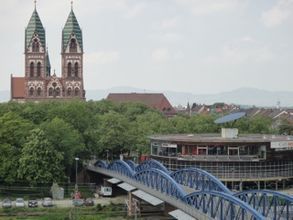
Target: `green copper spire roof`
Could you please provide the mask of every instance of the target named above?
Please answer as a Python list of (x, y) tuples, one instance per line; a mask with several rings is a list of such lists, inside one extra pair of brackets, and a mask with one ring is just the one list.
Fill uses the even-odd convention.
[(83, 47), (82, 32), (75, 15), (73, 11), (73, 9), (72, 8), (68, 17), (65, 25), (62, 32), (62, 50), (65, 50), (69, 42), (71, 35), (74, 34), (82, 51), (83, 51)]
[(27, 27), (25, 30), (25, 46), (26, 48), (29, 46), (33, 36), (35, 35), (33, 34), (38, 34), (38, 36), (40, 40), (43, 47), (45, 47), (46, 43), (45, 32), (45, 30), (43, 26), (39, 16), (37, 12), (36, 8), (35, 8), (32, 15), (30, 19)]

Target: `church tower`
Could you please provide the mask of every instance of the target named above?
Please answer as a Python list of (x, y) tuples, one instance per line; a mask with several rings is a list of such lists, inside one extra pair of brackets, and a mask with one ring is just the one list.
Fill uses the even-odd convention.
[(68, 17), (65, 25), (62, 31), (62, 43), (61, 47), (62, 63), (62, 77), (64, 81), (64, 96), (67, 98), (75, 97), (78, 98), (85, 98), (85, 93), (83, 83), (83, 44), (82, 31), (77, 20), (71, 5), (71, 10)]
[(50, 69), (51, 69), (50, 65), (49, 58), (46, 47), (46, 41), (45, 30), (43, 26), (35, 6), (33, 13), (25, 30), (25, 96), (27, 99), (34, 98), (40, 98), (44, 96), (46, 91), (45, 84), (45, 80), (47, 76), (50, 76)]
[(36, 0), (35, 3), (35, 7), (25, 31), (25, 68), (23, 77), (14, 77), (11, 73), (11, 100), (20, 102), (31, 101), (59, 100), (80, 99), (85, 100), (85, 93), (83, 79), (83, 43), (82, 32), (75, 15), (72, 7), (62, 32), (61, 54), (62, 58), (61, 77), (56, 74), (55, 69), (53, 74), (51, 76), (51, 68), (50, 61), (46, 44), (46, 33), (36, 8)]

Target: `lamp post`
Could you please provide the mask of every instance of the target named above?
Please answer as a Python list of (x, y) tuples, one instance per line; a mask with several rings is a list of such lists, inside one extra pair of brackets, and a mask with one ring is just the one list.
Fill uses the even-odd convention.
[(76, 164), (76, 177), (75, 190), (78, 191), (77, 177), (77, 169), (79, 158), (77, 157), (75, 158)]
[(109, 156), (109, 150), (107, 148), (106, 153), (107, 162), (109, 162), (108, 158)]

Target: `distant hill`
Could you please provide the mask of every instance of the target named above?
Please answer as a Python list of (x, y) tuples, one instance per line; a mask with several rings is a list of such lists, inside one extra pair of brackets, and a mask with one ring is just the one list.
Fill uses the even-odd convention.
[(127, 87), (116, 87), (111, 89), (103, 90), (89, 90), (86, 95), (87, 99), (98, 100), (108, 97), (106, 96), (111, 92), (138, 92), (136, 93), (145, 92), (163, 92), (170, 101), (172, 105), (186, 105), (187, 102), (192, 103), (194, 102), (204, 104), (212, 104), (216, 102), (223, 102), (231, 104), (232, 103), (240, 105), (250, 106), (267, 107), (276, 107), (278, 100), (282, 106), (291, 107), (293, 106), (293, 92), (286, 91), (282, 92), (274, 92), (252, 88), (242, 88), (226, 92), (219, 93), (215, 94), (195, 94), (183, 92), (165, 91), (161, 91), (145, 90), (137, 88)]
[[(216, 102), (224, 102), (229, 104), (232, 103), (240, 105), (250, 106), (267, 107), (272, 107), (276, 106), (277, 102), (280, 102), (281, 106), (288, 107), (293, 107), (293, 91), (278, 91), (274, 92), (252, 88), (242, 88), (226, 92), (219, 93), (215, 94), (195, 94), (184, 92), (164, 91), (160, 91), (146, 90), (137, 88), (129, 87), (115, 87), (110, 89), (102, 90), (87, 90), (86, 94), (87, 100), (100, 100), (106, 98), (109, 93), (127, 93), (134, 92), (138, 93), (149, 92), (162, 92), (168, 98), (172, 105), (186, 105), (188, 101), (189, 103), (212, 104)], [(4, 102), (9, 100), (10, 96), (9, 91), (0, 91), (0, 102)]]

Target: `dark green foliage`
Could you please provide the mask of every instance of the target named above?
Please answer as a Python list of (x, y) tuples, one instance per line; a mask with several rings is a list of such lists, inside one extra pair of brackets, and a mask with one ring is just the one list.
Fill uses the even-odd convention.
[(17, 170), (19, 178), (33, 185), (39, 183), (43, 183), (56, 182), (64, 180), (64, 168), (62, 165), (63, 157), (63, 153), (55, 149), (54, 148), (53, 144), (49, 142), (46, 138), (44, 132), (38, 128), (31, 131), (31, 135), (28, 137), (28, 141), (24, 145), (22, 149), (19, 161), (19, 166)]
[[(216, 115), (197, 115), (193, 116), (179, 115), (171, 118), (167, 118), (159, 112), (138, 103), (114, 104), (106, 100), (85, 102), (76, 100), (65, 102), (17, 103), (13, 102), (0, 104), (0, 180), (7, 183), (19, 181), (33, 182), (60, 181), (64, 176), (69, 177), (75, 165), (74, 157), (78, 156), (82, 161), (93, 155), (105, 158), (108, 150), (109, 158), (116, 157), (122, 152), (127, 153), (138, 151), (138, 153), (147, 153), (149, 149), (149, 136), (155, 134), (178, 133), (219, 133), (221, 126), (214, 123)], [(245, 118), (224, 126), (239, 128), (240, 133), (272, 133), (272, 121), (267, 118)], [(289, 124), (280, 128), (280, 132), (287, 133), (292, 131)], [(41, 169), (44, 164), (39, 164), (38, 157), (46, 162), (47, 170)], [(28, 168), (36, 171), (35, 176)], [(46, 153), (46, 149), (50, 149), (50, 153)], [(60, 168), (56, 169), (57, 163)], [(60, 170), (63, 172), (61, 176)]]

